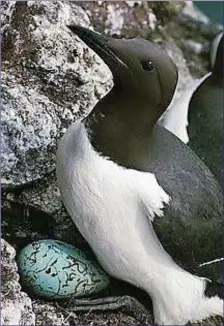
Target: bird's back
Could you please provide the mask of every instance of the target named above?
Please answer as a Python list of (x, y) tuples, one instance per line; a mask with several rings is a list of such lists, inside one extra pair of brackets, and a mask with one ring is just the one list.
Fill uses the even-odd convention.
[[(163, 217), (155, 218), (153, 224), (155, 230), (161, 242), (169, 254), (184, 267), (192, 270), (202, 263), (222, 256), (222, 193), (219, 185), (210, 171), (191, 149), (170, 132), (164, 128), (156, 125), (151, 133), (145, 135), (145, 139), (140, 140), (145, 145), (141, 148), (129, 145), (121, 139), (118, 141), (110, 140), (111, 134), (104, 134), (101, 141), (101, 133), (97, 134), (97, 140), (98, 146), (96, 150), (104, 156), (108, 157), (121, 166), (144, 172), (154, 173), (159, 184), (171, 198), (170, 204), (165, 208)], [(121, 155), (122, 149), (124, 152), (127, 147), (129, 148), (129, 155)], [(119, 146), (110, 147), (111, 143), (119, 143)]]
[(154, 130), (149, 140), (148, 155), (139, 159), (139, 164), (134, 166), (135, 169), (155, 173), (157, 180), (162, 187), (171, 197), (170, 205), (164, 210), (164, 217), (155, 219), (153, 224), (160, 241), (168, 252), (177, 261), (183, 266), (193, 269), (199, 264), (222, 256), (222, 192), (216, 180), (210, 171), (188, 146), (183, 144), (177, 137), (165, 129), (159, 126), (155, 126)]
[(189, 145), (205, 163), (211, 170), (221, 184), (222, 174), (223, 174), (222, 157), (223, 126), (223, 89), (221, 84), (218, 84), (213, 81), (212, 77), (208, 77), (204, 82), (194, 93), (189, 106), (189, 112), (188, 116), (189, 122), (188, 128), (189, 140)]

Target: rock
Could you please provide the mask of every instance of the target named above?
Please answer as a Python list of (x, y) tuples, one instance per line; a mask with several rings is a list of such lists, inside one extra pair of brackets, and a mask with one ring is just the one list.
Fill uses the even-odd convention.
[(46, 3), (45, 1), (17, 1), (3, 6), (2, 34), (3, 39), (2, 50), (2, 140), (2, 184), (3, 188), (11, 189), (19, 185), (20, 186), (41, 178), (55, 169), (55, 156), (56, 142), (79, 113), (86, 114), (100, 97), (107, 91), (111, 84), (111, 74), (105, 64), (90, 50), (67, 29), (66, 24), (81, 24), (89, 27), (89, 19), (84, 11), (73, 3), (57, 2)]
[(203, 45), (202, 44), (192, 40), (188, 40), (186, 43), (186, 45), (190, 51), (194, 52), (195, 54), (199, 54), (201, 53), (203, 49)]
[(125, 36), (131, 38), (131, 37), (140, 36), (154, 39), (162, 36), (157, 29), (166, 23), (167, 23), (186, 5), (180, 2), (176, 3), (167, 2), (143, 1), (121, 1), (120, 3), (112, 1), (101, 1), (100, 3), (95, 1), (80, 1), (79, 3), (85, 10), (89, 17), (94, 28), (100, 32), (106, 33), (110, 35), (115, 35), (121, 37)]
[(55, 172), (52, 172), (50, 175), (37, 182), (32, 186), (26, 188), (21, 191), (14, 192), (10, 192), (4, 195), (2, 208), (4, 217), (2, 228), (6, 239), (15, 245), (16, 249), (20, 249), (31, 242), (45, 238), (53, 238), (67, 242), (85, 250), (87, 249), (87, 243), (80, 234), (71, 219), (68, 215), (60, 199), (60, 195), (56, 180)]
[(17, 266), (15, 261), (15, 257), (16, 253), (14, 248), (1, 238), (1, 264), (2, 262), (1, 279), (2, 282), (1, 287), (1, 299), (2, 303), (1, 316), (1, 325), (35, 325), (35, 315), (32, 308), (32, 304), (31, 300), (26, 293), (21, 291), (21, 287), (19, 283), (19, 278)]
[(66, 316), (60, 311), (51, 303), (43, 303), (43, 302), (36, 300), (33, 305), (35, 314), (36, 316), (36, 326), (40, 325), (40, 326), (44, 325), (67, 326), (71, 325), (68, 316)]
[(194, 6), (193, 1), (188, 1), (190, 2), (187, 2), (185, 7), (183, 11), (183, 14), (196, 21), (197, 22), (202, 22), (204, 24), (208, 24), (210, 23), (210, 19), (197, 8)]

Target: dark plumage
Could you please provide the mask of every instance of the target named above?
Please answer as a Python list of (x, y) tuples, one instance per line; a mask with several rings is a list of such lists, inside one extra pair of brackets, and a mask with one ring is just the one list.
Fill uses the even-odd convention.
[(223, 60), (224, 60), (223, 51), (224, 40), (222, 36), (219, 43), (214, 66), (211, 73), (195, 91), (191, 99), (189, 106), (188, 119), (189, 123), (188, 125), (189, 145), (210, 169), (221, 184), (222, 184), (223, 170), (223, 111), (224, 107), (223, 78), (224, 69)]

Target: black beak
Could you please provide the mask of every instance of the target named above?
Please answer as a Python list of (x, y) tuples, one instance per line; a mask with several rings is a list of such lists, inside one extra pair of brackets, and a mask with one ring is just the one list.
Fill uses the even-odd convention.
[(71, 31), (79, 37), (82, 41), (86, 43), (86, 45), (90, 47), (93, 51), (97, 53), (109, 67), (112, 71), (116, 70), (116, 66), (120, 66), (127, 67), (119, 57), (113, 50), (111, 46), (110, 45), (111, 38), (109, 37), (103, 36), (100, 34), (92, 31), (86, 28), (82, 27), (78, 25), (69, 25), (71, 26), (67, 26)]

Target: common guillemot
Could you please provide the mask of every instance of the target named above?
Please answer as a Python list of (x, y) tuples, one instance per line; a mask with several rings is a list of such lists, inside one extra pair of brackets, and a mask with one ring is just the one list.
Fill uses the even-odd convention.
[(183, 325), (189, 321), (201, 320), (210, 316), (223, 314), (223, 300), (216, 296), (209, 298), (204, 295), (207, 275), (200, 277), (192, 273), (198, 264), (214, 259), (222, 255), (222, 195), (219, 186), (211, 173), (196, 155), (173, 134), (156, 124), (157, 120), (166, 109), (172, 98), (177, 81), (177, 69), (166, 53), (150, 42), (139, 38), (128, 40), (106, 37), (79, 26), (70, 26), (71, 30), (76, 34), (102, 58), (112, 71), (114, 79), (114, 87), (94, 108), (86, 118), (76, 121), (67, 131), (60, 143), (57, 154), (57, 174), (63, 202), (76, 225), (90, 245), (104, 269), (112, 276), (130, 283), (145, 290), (152, 298), (155, 322), (159, 324)]
[(188, 124), (188, 116), (189, 106), (191, 99), (193, 95), (201, 85), (207, 79), (211, 76), (214, 66), (216, 59), (218, 47), (223, 33), (221, 31), (211, 43), (210, 50), (210, 60), (209, 65), (211, 70), (203, 76), (199, 78), (192, 78), (192, 80), (188, 81), (184, 87), (178, 92), (176, 91), (174, 95), (172, 100), (167, 109), (157, 122), (164, 127), (170, 131), (174, 134), (186, 144), (189, 142), (188, 129), (187, 130)]
[(188, 117), (188, 130), (189, 140), (188, 144), (205, 163), (210, 169), (221, 184), (223, 175), (223, 116), (224, 102), (223, 82), (224, 70), (224, 61), (223, 52), (224, 40), (223, 35), (219, 40), (219, 44), (213, 68), (211, 73), (198, 87), (193, 94), (189, 104)]

